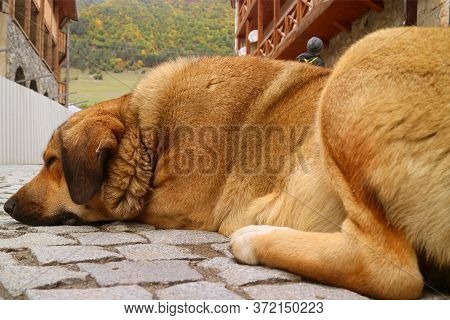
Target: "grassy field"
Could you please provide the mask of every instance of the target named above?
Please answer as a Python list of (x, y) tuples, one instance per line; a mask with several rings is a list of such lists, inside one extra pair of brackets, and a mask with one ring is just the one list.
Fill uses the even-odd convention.
[[(83, 72), (78, 69), (71, 69), (70, 92), (77, 92), (68, 96), (70, 103), (75, 103), (79, 106), (86, 107), (98, 102), (115, 98), (131, 91), (131, 90), (144, 75), (141, 70), (137, 71), (128, 71), (121, 73), (103, 72), (103, 80), (94, 80), (92, 75), (89, 75), (87, 71)], [(62, 74), (63, 80), (66, 75)]]

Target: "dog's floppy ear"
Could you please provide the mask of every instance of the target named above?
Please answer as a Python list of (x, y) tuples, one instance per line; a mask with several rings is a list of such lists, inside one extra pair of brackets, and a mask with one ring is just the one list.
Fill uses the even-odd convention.
[(116, 152), (118, 143), (124, 131), (124, 125), (116, 117), (105, 115), (83, 119), (73, 126), (61, 132), (61, 159), (65, 178), (72, 200), (77, 204), (85, 204), (89, 202), (99, 190), (103, 182), (104, 176), (105, 163), (109, 156)]

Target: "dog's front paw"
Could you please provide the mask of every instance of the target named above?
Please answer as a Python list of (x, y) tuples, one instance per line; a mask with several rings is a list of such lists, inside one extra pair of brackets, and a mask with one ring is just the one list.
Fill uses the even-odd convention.
[(258, 259), (258, 249), (263, 247), (264, 236), (270, 233), (275, 230), (288, 229), (283, 227), (276, 227), (264, 225), (252, 225), (236, 230), (231, 236), (231, 251), (235, 258), (239, 261), (246, 264), (252, 265), (256, 265), (261, 262)]

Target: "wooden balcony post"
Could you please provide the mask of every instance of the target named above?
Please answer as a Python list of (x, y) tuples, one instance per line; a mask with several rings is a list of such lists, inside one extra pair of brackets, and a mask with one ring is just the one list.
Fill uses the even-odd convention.
[(36, 17), (35, 22), (36, 24), (31, 26), (31, 28), (34, 28), (36, 33), (36, 49), (39, 54), (41, 53), (41, 45), (42, 31), (41, 22), (42, 10), (43, 10), (42, 6), (38, 6), (40, 7), (37, 10), (37, 19)]
[(297, 4), (296, 6), (297, 14), (297, 23), (299, 24), (302, 17), (302, 0), (296, 0)]
[(48, 66), (50, 67), (51, 71), (53, 71), (52, 65), (51, 60), (52, 62), (52, 37), (51, 30), (48, 30), (47, 28), (48, 34), (47, 40), (45, 44), (46, 48), (46, 53), (45, 59), (46, 61)]
[[(70, 40), (70, 20), (67, 25), (67, 29), (66, 44), (65, 50), (66, 48), (66, 72), (65, 85), (64, 96), (70, 89)], [(69, 100), (69, 99), (66, 95), (65, 105), (67, 109), (68, 106)]]
[(405, 16), (405, 20), (404, 24), (407, 26), (412, 26), (417, 24), (418, 0), (404, 0)]
[(15, 16), (15, 0), (9, 0), (9, 4), (10, 14), (13, 19)]
[(45, 0), (40, 0), (40, 4), (38, 22), (38, 27), (37, 25), (38, 30), (38, 34), (37, 38), (38, 48), (37, 48), (42, 58), (44, 54), (44, 45), (45, 47), (44, 41), (45, 35), (44, 26), (45, 6)]
[(53, 38), (52, 43), (52, 68), (57, 79), (58, 82), (59, 80), (59, 56), (58, 52), (57, 39), (55, 42)]
[(274, 0), (273, 5), (274, 5), (273, 12), (274, 12), (273, 19), (273, 32), (274, 46), (277, 46), (278, 42), (277, 24), (280, 18), (280, 0)]
[(58, 46), (59, 36), (58, 38), (59, 32), (59, 9), (58, 2), (54, 2), (53, 5), (53, 13), (57, 22), (57, 30), (56, 35), (54, 39), (54, 46), (52, 46), (53, 53), (52, 58), (53, 56), (52, 67), (53, 68), (56, 78), (56, 79), (59, 83), (60, 77), (59, 70), (60, 72), (59, 63), (59, 59)]
[(31, 17), (31, 1), (33, 0), (25, 0), (24, 7), (25, 5), (24, 12), (25, 10), (24, 23), (24, 30), (27, 36), (30, 37), (30, 33)]
[(250, 43), (249, 38), (248, 36), (251, 30), (250, 29), (250, 24), (251, 20), (249, 18), (246, 22), (245, 40), (246, 48), (246, 53), (248, 56), (251, 52), (250, 51)]
[(258, 43), (257, 45), (258, 51), (263, 39), (264, 27), (264, 0), (258, 0)]
[(238, 24), (239, 26), (243, 23), (242, 19), (244, 17), (240, 14), (242, 14), (242, 8), (244, 5), (244, 0), (239, 0), (238, 2), (237, 11), (237, 16)]

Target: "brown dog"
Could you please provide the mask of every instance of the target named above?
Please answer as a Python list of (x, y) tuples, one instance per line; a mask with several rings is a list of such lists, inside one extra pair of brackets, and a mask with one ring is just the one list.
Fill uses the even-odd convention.
[(45, 165), (39, 174), (5, 204), (5, 210), (14, 218), (28, 224), (74, 224), (105, 220), (136, 220), (163, 228), (180, 228), (216, 231), (231, 236), (232, 250), (237, 259), (247, 264), (262, 264), (283, 269), (376, 298), (418, 298), (424, 283), (418, 265), (418, 253), (440, 267), (450, 266), (450, 64), (450, 29), (401, 28), (377, 32), (354, 45), (342, 58), (333, 72), (303, 64), (253, 58), (217, 58), (181, 59), (155, 68), (130, 95), (100, 104), (75, 115), (55, 131), (44, 154)]

